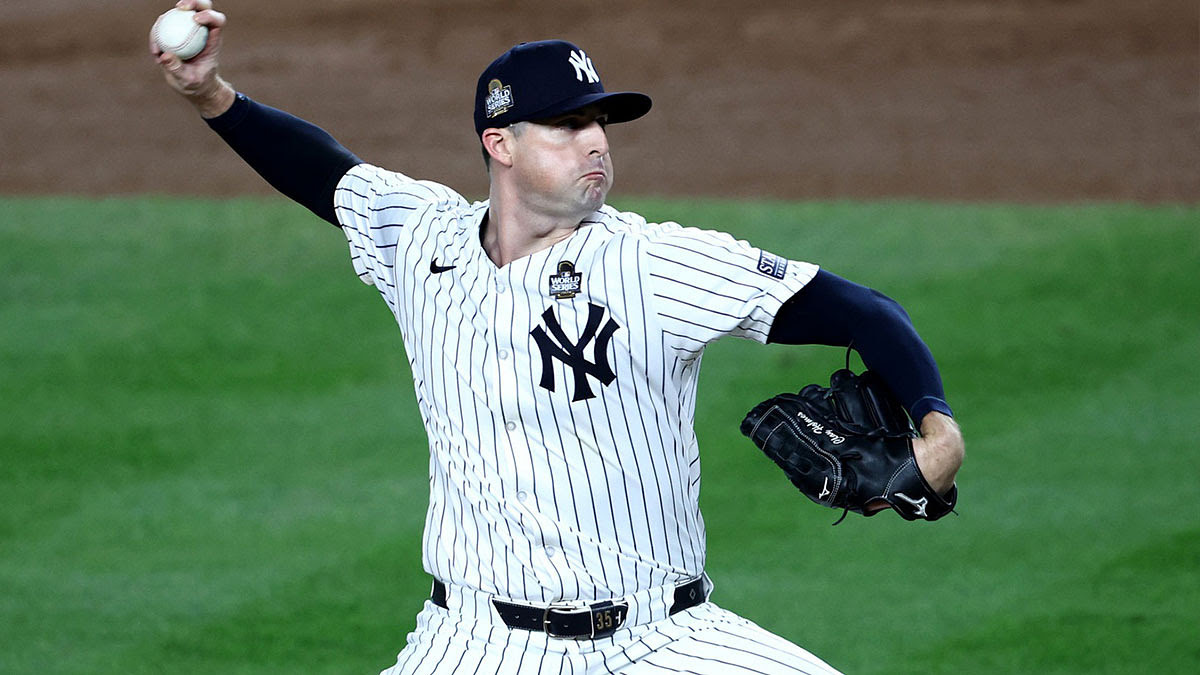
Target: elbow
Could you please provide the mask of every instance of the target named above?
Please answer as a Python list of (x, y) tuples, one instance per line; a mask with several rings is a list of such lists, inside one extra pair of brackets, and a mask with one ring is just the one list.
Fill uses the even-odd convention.
[(899, 302), (876, 290), (870, 288), (870, 301), (865, 303), (863, 307), (863, 323), (870, 325), (890, 324), (908, 327), (912, 325), (911, 318)]

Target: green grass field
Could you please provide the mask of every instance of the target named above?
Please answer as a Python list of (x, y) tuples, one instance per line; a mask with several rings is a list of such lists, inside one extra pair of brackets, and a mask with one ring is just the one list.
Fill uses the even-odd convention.
[[(427, 495), (427, 453), (397, 328), (376, 293), (355, 279), (341, 235), (296, 206), (278, 200), (0, 199), (0, 673), (374, 673), (391, 664), (429, 587), (418, 556)], [(1194, 429), (1200, 411), (1200, 209), (1191, 207), (733, 203), (618, 201), (651, 217), (726, 230), (789, 257), (809, 260), (888, 293), (905, 304), (935, 353), (968, 442), (958, 516), (933, 524), (904, 522), (890, 515), (830, 525), (839, 515), (808, 503), (736, 430), (743, 413), (759, 399), (826, 376), (844, 358), (840, 349), (771, 347), (725, 340), (707, 353), (697, 416), (706, 475), (703, 496), (715, 600), (814, 651), (848, 673), (1200, 673), (1200, 493), (1200, 453)]]

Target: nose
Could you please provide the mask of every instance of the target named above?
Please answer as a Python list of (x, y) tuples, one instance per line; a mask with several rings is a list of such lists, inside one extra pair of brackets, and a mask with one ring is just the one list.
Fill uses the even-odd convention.
[(604, 126), (594, 119), (582, 131), (582, 135), (589, 155), (602, 156), (608, 154), (609, 148), (606, 130)]

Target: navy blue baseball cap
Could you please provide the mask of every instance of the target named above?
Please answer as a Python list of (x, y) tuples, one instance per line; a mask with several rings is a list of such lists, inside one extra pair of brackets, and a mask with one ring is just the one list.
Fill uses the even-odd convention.
[(501, 128), (517, 122), (547, 119), (596, 103), (607, 115), (609, 123), (627, 122), (639, 118), (648, 112), (652, 104), (651, 99), (644, 94), (633, 92), (606, 92), (591, 60), (582, 49), (571, 43), (559, 39), (517, 44), (500, 56), (485, 69), (478, 80), (475, 102), (474, 121), (477, 135), (489, 128)]

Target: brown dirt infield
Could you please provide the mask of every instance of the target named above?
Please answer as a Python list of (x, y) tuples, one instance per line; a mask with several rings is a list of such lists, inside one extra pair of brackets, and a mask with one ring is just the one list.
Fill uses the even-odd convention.
[[(655, 110), (640, 122), (611, 128), (619, 194), (710, 195), (821, 198), (915, 197), (947, 200), (1200, 202), (1200, 9), (1196, 0), (839, 1), (822, 3), (752, 0), (733, 2), (398, 0), (295, 0), (285, 3), (226, 0), (217, 6), (228, 13), (223, 72), (236, 86), (256, 98), (316, 122), (368, 161), (450, 184), (475, 197), (487, 191), (470, 115), (475, 77), (489, 60), (515, 42), (557, 36), (576, 41), (590, 53), (610, 89), (636, 89), (654, 96)], [(3, 128), (0, 137), (0, 194), (227, 194), (270, 192), (163, 84), (145, 48), (148, 27), (169, 1), (6, 0), (0, 7), (0, 81)]]

